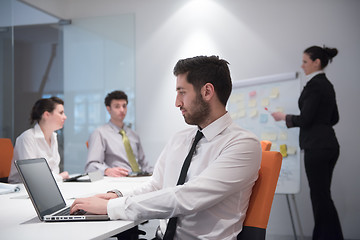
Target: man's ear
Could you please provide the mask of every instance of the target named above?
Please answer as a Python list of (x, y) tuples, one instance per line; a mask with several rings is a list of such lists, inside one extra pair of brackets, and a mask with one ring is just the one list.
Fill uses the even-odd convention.
[(214, 96), (215, 92), (213, 84), (209, 83), (206, 83), (201, 89), (201, 93), (204, 100), (209, 100)]
[(106, 108), (109, 114), (110, 114), (110, 106), (106, 106)]

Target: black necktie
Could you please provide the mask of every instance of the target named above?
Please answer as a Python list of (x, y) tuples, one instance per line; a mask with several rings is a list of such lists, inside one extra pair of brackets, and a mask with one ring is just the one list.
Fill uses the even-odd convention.
[[(183, 164), (180, 175), (178, 180), (177, 185), (181, 185), (184, 184), (190, 164), (193, 155), (197, 144), (202, 137), (203, 137), (203, 133), (199, 131), (197, 131), (197, 133), (195, 137), (195, 139), (189, 152)], [(174, 237), (176, 230), (177, 221), (177, 217), (173, 217), (169, 220), (166, 231), (164, 235), (163, 240), (172, 240)]]

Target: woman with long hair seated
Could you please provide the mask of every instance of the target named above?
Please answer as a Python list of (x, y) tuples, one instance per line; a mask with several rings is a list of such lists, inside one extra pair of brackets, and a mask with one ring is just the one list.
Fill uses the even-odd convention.
[(56, 180), (60, 181), (69, 177), (68, 172), (60, 172), (59, 166), (60, 160), (60, 156), (58, 150), (58, 144), (56, 131), (63, 128), (64, 123), (67, 117), (64, 112), (64, 104), (63, 100), (57, 97), (53, 97), (49, 98), (43, 98), (38, 100), (33, 106), (30, 117), (31, 125), (36, 124), (31, 128), (22, 133), (16, 140), (10, 174), (8, 180), (9, 183), (18, 183), (22, 181), (14, 163), (15, 160), (23, 159), (42, 158), (46, 159), (53, 174)]

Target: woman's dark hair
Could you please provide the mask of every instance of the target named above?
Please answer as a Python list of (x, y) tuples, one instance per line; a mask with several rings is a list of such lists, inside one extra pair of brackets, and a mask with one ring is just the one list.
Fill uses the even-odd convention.
[(307, 54), (308, 54), (311, 60), (314, 61), (317, 59), (319, 59), (321, 63), (321, 69), (323, 69), (327, 66), (329, 62), (332, 62), (332, 59), (338, 54), (338, 50), (335, 48), (329, 48), (325, 46), (323, 47), (315, 46), (313, 46), (308, 48), (303, 52)]
[(59, 105), (64, 105), (64, 101), (62, 99), (53, 96), (53, 97), (48, 98), (44, 98), (37, 100), (32, 109), (30, 116), (30, 121), (31, 125), (36, 121), (38, 124), (41, 119), (44, 112), (46, 111), (50, 113), (55, 109), (56, 105), (61, 104)]
[(108, 94), (107, 95), (104, 101), (105, 105), (105, 106), (109, 106), (110, 108), (111, 102), (111, 101), (115, 99), (118, 100), (126, 100), (127, 104), (128, 102), (128, 98), (126, 94), (125, 93), (125, 92), (118, 90), (116, 90)]
[(221, 59), (217, 56), (198, 56), (196, 57), (179, 60), (175, 66), (173, 72), (176, 77), (180, 74), (187, 74), (187, 81), (194, 86), (194, 89), (198, 91), (207, 83), (211, 83), (214, 87), (216, 93), (221, 103), (225, 106), (229, 97), (231, 93), (232, 87), (230, 72), (228, 66), (229, 63), (225, 60)]

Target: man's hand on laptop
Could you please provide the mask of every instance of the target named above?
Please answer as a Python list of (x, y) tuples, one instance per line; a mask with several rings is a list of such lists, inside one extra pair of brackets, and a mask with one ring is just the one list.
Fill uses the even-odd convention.
[(102, 198), (96, 197), (90, 197), (88, 198), (79, 198), (74, 201), (71, 207), (70, 214), (72, 214), (80, 210), (83, 210), (90, 213), (95, 214), (107, 214), (107, 206), (108, 200)]
[(107, 168), (104, 172), (104, 173), (106, 176), (115, 177), (123, 177), (128, 176), (129, 172), (128, 170), (120, 167), (114, 167), (112, 168)]

